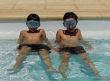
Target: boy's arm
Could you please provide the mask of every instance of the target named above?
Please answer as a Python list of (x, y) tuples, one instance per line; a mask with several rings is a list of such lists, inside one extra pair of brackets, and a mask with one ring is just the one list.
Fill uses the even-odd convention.
[(47, 45), (51, 48), (52, 47), (50, 42), (46, 36), (46, 34), (43, 28), (42, 31), (42, 37), (45, 42), (46, 44), (47, 42)]
[(60, 48), (58, 47), (61, 46), (61, 34), (60, 36), (61, 30), (58, 30), (56, 34), (56, 41), (55, 39), (56, 47)]
[(18, 44), (22, 44), (23, 42), (24, 36), (23, 35), (23, 31), (21, 31), (19, 37), (17, 41)]
[(93, 48), (89, 41), (85, 41), (82, 36), (81, 31), (78, 29), (79, 42), (79, 43), (87, 47), (87, 49), (92, 50), (90, 49), (94, 49)]
[(83, 39), (80, 29), (78, 29), (78, 38), (79, 40), (83, 40)]

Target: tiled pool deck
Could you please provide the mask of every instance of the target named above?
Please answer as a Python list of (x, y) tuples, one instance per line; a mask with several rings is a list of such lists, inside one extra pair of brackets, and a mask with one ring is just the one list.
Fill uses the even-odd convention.
[(110, 19), (110, 0), (0, 0), (0, 18), (1, 20), (6, 19), (6, 20), (9, 19), (24, 19), (26, 18), (28, 14), (32, 13), (36, 13), (39, 14), (40, 17), (45, 20), (46, 19), (54, 19), (52, 20), (58, 19), (62, 19), (62, 15), (63, 16), (65, 12), (69, 11), (73, 11), (78, 15), (80, 19)]

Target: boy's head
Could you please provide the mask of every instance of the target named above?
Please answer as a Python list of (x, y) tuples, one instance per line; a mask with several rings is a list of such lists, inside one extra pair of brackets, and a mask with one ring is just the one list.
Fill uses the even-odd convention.
[(33, 13), (31, 14), (27, 17), (26, 25), (27, 25), (29, 29), (37, 29), (40, 25), (40, 17), (36, 14)]
[(63, 25), (67, 28), (75, 28), (78, 22), (78, 16), (73, 12), (68, 12), (64, 14), (63, 21)]

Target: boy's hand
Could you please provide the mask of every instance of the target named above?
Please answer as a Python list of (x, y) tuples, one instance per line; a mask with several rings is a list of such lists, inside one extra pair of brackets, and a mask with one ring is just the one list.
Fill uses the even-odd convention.
[(87, 48), (89, 50), (93, 50), (93, 47), (90, 45), (88, 45)]
[(52, 45), (51, 44), (47, 44), (48, 47), (52, 49)]
[(90, 42), (88, 41), (80, 40), (79, 43), (83, 45), (84, 45), (87, 50), (93, 50), (93, 48)]
[(60, 49), (55, 47), (53, 50), (56, 52), (60, 51), (58, 50)]

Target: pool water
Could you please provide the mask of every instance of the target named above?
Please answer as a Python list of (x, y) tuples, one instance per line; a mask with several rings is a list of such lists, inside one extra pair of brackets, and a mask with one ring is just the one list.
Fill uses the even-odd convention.
[[(100, 72), (101, 75), (107, 78), (106, 80), (100, 80), (95, 77), (95, 76), (86, 65), (80, 57), (75, 55), (71, 56), (68, 69), (67, 72), (68, 79), (66, 80), (62, 80), (62, 76), (58, 73), (49, 73), (46, 69), (44, 65), (42, 60), (40, 59), (39, 55), (28, 55), (26, 59), (23, 62), (20, 71), (14, 74), (9, 74), (9, 71), (6, 70), (10, 68), (14, 65), (15, 61), (16, 58), (18, 54), (17, 51), (13, 50), (15, 49), (17, 45), (16, 41), (20, 30), (25, 29), (25, 27), (23, 28), (21, 28), (21, 26), (25, 26), (24, 23), (16, 23), (18, 22), (12, 23), (5, 23), (1, 23), (0, 26), (4, 26), (5, 28), (1, 27), (0, 30), (1, 31), (0, 36), (1, 36), (0, 43), (0, 81), (43, 81), (84, 81), (110, 81), (110, 69), (109, 71), (110, 65), (110, 61), (109, 63), (110, 57), (110, 40), (109, 36), (110, 34), (108, 29), (106, 29), (109, 25), (110, 27), (109, 21), (80, 21), (78, 26), (81, 28), (83, 36), (85, 39), (91, 42), (94, 49), (92, 51), (88, 51), (88, 54), (92, 61), (96, 66), (96, 67)], [(55, 33), (58, 28), (59, 30), (58, 25), (61, 29), (61, 21), (57, 22), (45, 22), (47, 21), (41, 23), (47, 27), (46, 29), (48, 37), (53, 44), (54, 41), (54, 37), (56, 36), (53, 36)], [(61, 60), (60, 57), (56, 52), (53, 51), (50, 53), (50, 57), (53, 65), (57, 70)], [(18, 28), (16, 30), (14, 26), (18, 26)], [(8, 27), (10, 29), (5, 29), (8, 26), (10, 26), (10, 28)], [(53, 23), (48, 25), (47, 25), (48, 23)], [(107, 25), (107, 26), (105, 25), (106, 23)], [(4, 35), (4, 36), (2, 35), (3, 33)], [(14, 31), (11, 30), (13, 29)], [(54, 27), (53, 25), (54, 23)], [(82, 29), (81, 27), (82, 25)], [(13, 38), (12, 36), (13, 34)], [(54, 31), (55, 29), (55, 32)]]

